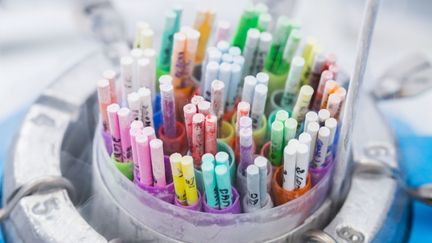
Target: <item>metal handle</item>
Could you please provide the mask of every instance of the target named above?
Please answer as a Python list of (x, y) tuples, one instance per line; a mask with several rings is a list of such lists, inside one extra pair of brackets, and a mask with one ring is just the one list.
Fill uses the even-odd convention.
[(16, 189), (11, 195), (6, 202), (5, 206), (2, 208), (0, 208), (0, 222), (7, 218), (15, 207), (23, 197), (37, 193), (41, 193), (47, 190), (58, 189), (66, 189), (72, 202), (75, 202), (76, 196), (76, 192), (75, 188), (71, 182), (67, 179), (63, 177), (51, 176), (36, 179)]
[(380, 100), (385, 99), (394, 99), (415, 96), (424, 92), (432, 88), (432, 64), (425, 54), (418, 53), (414, 53), (409, 55), (387, 68), (385, 72), (379, 77), (379, 80), (372, 91), (372, 93), (376, 99)]
[(360, 34), (358, 40), (356, 58), (354, 68), (352, 72), (345, 102), (343, 114), (339, 124), (341, 124), (339, 136), (341, 138), (337, 146), (336, 162), (334, 170), (333, 184), (330, 196), (334, 204), (333, 209), (335, 212), (342, 202), (347, 192), (343, 186), (347, 180), (350, 180), (348, 172), (352, 166), (350, 158), (351, 140), (354, 125), (355, 115), (357, 111), (359, 96), (367, 63), (369, 51), (370, 47), (377, 15), (380, 0), (367, 0), (363, 16), (363, 20)]

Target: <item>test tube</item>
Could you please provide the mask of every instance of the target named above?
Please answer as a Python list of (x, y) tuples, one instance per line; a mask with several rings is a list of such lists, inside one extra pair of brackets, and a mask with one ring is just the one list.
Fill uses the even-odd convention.
[(243, 173), (244, 173), (247, 167), (251, 164), (253, 164), (253, 152), (252, 148), (253, 144), (252, 129), (248, 128), (242, 128), (241, 127), (239, 136), (240, 152), (240, 159), (239, 168), (242, 174)]
[(329, 110), (325, 109), (321, 109), (318, 113), (318, 118), (320, 126), (324, 126), (325, 121), (330, 118), (331, 114), (330, 114)]
[(207, 153), (216, 154), (217, 150), (217, 133), (218, 135), (217, 128), (217, 118), (215, 115), (209, 114), (206, 116), (205, 123), (205, 152)]
[(308, 85), (305, 85), (301, 87), (298, 97), (293, 109), (292, 117), (297, 120), (299, 124), (303, 123), (304, 118), (310, 104), (312, 96), (314, 91), (312, 87)]
[(197, 203), (198, 199), (198, 193), (196, 185), (196, 180), (194, 167), (193, 158), (190, 156), (183, 156), (181, 166), (182, 164), (182, 168), (185, 182), (185, 187), (187, 202), (188, 205), (194, 205)]
[(270, 33), (266, 32), (262, 32), (259, 38), (259, 42), (253, 67), (250, 69), (252, 70), (252, 74), (256, 74), (260, 72), (264, 69), (264, 64), (271, 45), (272, 40), (272, 36)]
[(138, 92), (132, 92), (127, 96), (128, 106), (131, 112), (131, 119), (132, 121), (137, 120), (142, 120), (141, 107), (141, 101), (139, 95), (136, 93)]
[(273, 165), (277, 166), (281, 164), (283, 147), (284, 143), (284, 125), (282, 122), (278, 121), (274, 121), (271, 126), (271, 143), (269, 155), (271, 161)]
[(173, 138), (175, 137), (177, 133), (176, 128), (176, 123), (175, 106), (174, 99), (173, 86), (171, 85), (165, 84), (160, 86), (161, 100), (161, 104), (163, 119), (163, 126), (164, 132), (167, 137)]
[(198, 106), (198, 112), (206, 116), (206, 115), (210, 114), (211, 108), (211, 103), (207, 101), (204, 100), (204, 101), (199, 102), (197, 108)]
[(149, 186), (153, 185), (152, 161), (151, 158), (150, 151), (149, 138), (143, 133), (136, 136), (137, 158), (138, 158), (140, 181), (143, 184)]
[(112, 154), (115, 160), (120, 162), (123, 161), (122, 152), (122, 148), (120, 130), (118, 115), (118, 111), (120, 110), (120, 106), (118, 104), (114, 103), (106, 107), (108, 108), (107, 109), (109, 129), (112, 139), (112, 148), (113, 154)]
[(306, 131), (311, 137), (311, 149), (309, 155), (309, 161), (312, 161), (315, 150), (317, 138), (318, 132), (320, 128), (319, 123), (317, 122), (310, 122), (308, 125), (307, 129), (306, 127)]
[(119, 125), (121, 140), (122, 154), (123, 162), (128, 162), (132, 160), (132, 151), (130, 137), (130, 132), (129, 134), (131, 119), (130, 114), (130, 110), (124, 107), (119, 109), (117, 113), (118, 117)]
[(203, 179), (206, 197), (207, 203), (210, 207), (217, 208), (219, 208), (219, 204), (218, 189), (216, 184), (215, 171), (214, 172), (215, 165), (212, 163), (208, 161), (203, 161), (201, 168), (203, 175)]
[(220, 208), (223, 209), (228, 207), (232, 205), (232, 192), (231, 185), (230, 174), (228, 170), (228, 167), (224, 165), (217, 165), (215, 168), (215, 172), (218, 191), (218, 195), (220, 204)]
[(192, 149), (191, 147), (192, 156), (196, 165), (200, 165), (201, 161), (201, 158), (205, 151), (205, 126), (205, 117), (202, 113), (198, 113), (193, 115), (192, 120)]
[(179, 153), (174, 153), (170, 155), (170, 162), (173, 180), (174, 187), (177, 200), (183, 205), (186, 205), (187, 203), (186, 199), (185, 182), (183, 174), (182, 165), (182, 155)]
[(123, 97), (127, 97), (128, 94), (134, 91), (134, 86), (132, 78), (133, 72), (133, 60), (131, 57), (127, 56), (126, 57), (122, 57), (120, 61), (120, 66), (121, 82), (123, 87), (124, 95)]
[(308, 173), (309, 165), (309, 149), (307, 145), (301, 143), (297, 145), (296, 158), (295, 179), (295, 188), (298, 189), (305, 187)]
[(210, 101), (211, 99), (211, 84), (216, 78), (217, 80), (219, 69), (219, 64), (216, 62), (212, 61), (208, 62), (204, 75), (203, 84), (203, 85), (201, 88), (202, 92), (202, 96), (206, 99), (204, 100)]
[(103, 129), (104, 131), (108, 131), (110, 129), (108, 128), (109, 124), (108, 117), (107, 108), (111, 103), (111, 99), (110, 86), (109, 81), (105, 79), (104, 79), (97, 81), (97, 91), (99, 108), (101, 116)]
[(164, 161), (163, 144), (162, 140), (158, 139), (152, 139), (149, 143), (152, 168), (154, 182), (154, 186), (157, 187), (162, 187), (166, 186), (165, 164)]
[(211, 88), (211, 105), (213, 113), (219, 118), (221, 118), (223, 114), (224, 110), (223, 98), (224, 96), (225, 85), (222, 81), (218, 80), (214, 80), (212, 83)]
[(297, 132), (298, 122), (293, 118), (288, 118), (284, 123), (284, 146), (286, 146), (289, 141), (294, 138), (295, 138)]
[(185, 126), (187, 135), (189, 148), (192, 148), (192, 117), (197, 113), (197, 109), (196, 106), (190, 103), (191, 104), (186, 104), (183, 108), (184, 117), (185, 122)]
[(254, 93), (255, 91), (255, 86), (257, 85), (257, 81), (255, 77), (251, 75), (249, 75), (244, 78), (244, 81), (242, 95), (242, 101), (244, 102), (248, 102), (249, 104), (253, 104)]
[(184, 87), (184, 82), (183, 84), (184, 79), (185, 65), (184, 67), (185, 59), (186, 37), (187, 36), (183, 33), (179, 32), (174, 34), (173, 44), (172, 48), (171, 65), (170, 70), (170, 74), (173, 79), (173, 84), (176, 88), (180, 88)]
[(283, 172), (283, 188), (288, 191), (293, 191), (295, 188), (295, 168), (296, 164), (297, 148), (297, 144), (293, 143), (289, 143), (284, 149), (284, 154), (283, 159), (284, 157)]
[(247, 167), (246, 171), (247, 197), (247, 203), (249, 207), (253, 210), (257, 210), (257, 209), (261, 208), (260, 195), (260, 175), (259, 170), (257, 166), (253, 164), (252, 164)]
[(243, 71), (243, 76), (245, 76), (249, 74), (252, 74), (252, 69), (254, 65), (255, 59), (256, 50), (258, 46), (260, 38), (260, 33), (258, 29), (252, 28), (253, 29), (249, 29), (247, 33), (245, 45), (243, 51), (243, 55), (245, 59), (245, 61)]
[(137, 93), (140, 99), (140, 106), (141, 104), (140, 111), (141, 119), (143, 122), (145, 127), (151, 126), (152, 128), (154, 125), (153, 120), (153, 116), (152, 97), (151, 90), (147, 88), (140, 88)]
[(267, 86), (266, 86), (262, 84), (258, 84), (255, 88), (253, 101), (251, 111), (251, 116), (253, 123), (253, 129), (257, 129), (261, 127), (262, 117), (264, 113), (266, 100), (267, 100), (267, 94), (268, 90)]
[(146, 58), (141, 58), (137, 60), (137, 80), (135, 90), (139, 89), (137, 88), (145, 87), (150, 89), (152, 84), (151, 83), (151, 75), (152, 75), (151, 71), (151, 67), (150, 60)]
[(225, 106), (227, 111), (229, 111), (233, 109), (238, 96), (238, 90), (239, 86), (242, 76), (242, 67), (241, 65), (237, 63), (233, 63), (232, 65), (231, 63), (231, 74), (230, 85), (229, 89), (225, 92), (229, 94), (228, 95)]
[(281, 102), (282, 106), (287, 108), (288, 110), (292, 110), (293, 106), (294, 106), (294, 102), (297, 96), (298, 84), (299, 86), (301, 76), (301, 72), (305, 64), (305, 60), (301, 57), (297, 56), (292, 59), (292, 60), (289, 73), (286, 81), (284, 91)]
[(266, 158), (262, 156), (257, 156), (254, 161), (254, 165), (256, 165), (258, 167), (259, 171), (260, 183), (259, 181), (260, 187), (259, 185), (260, 197), (261, 207), (265, 205), (266, 204), (267, 196), (267, 182), (268, 172), (268, 168), (267, 166), (268, 162)]
[[(222, 81), (227, 88), (230, 87), (231, 76), (231, 72), (232, 68), (231, 69), (231, 64), (226, 63), (222, 63), (219, 67), (219, 72), (218, 79)], [(225, 108), (225, 102), (227, 101), (228, 97), (228, 92), (224, 92), (223, 99), (223, 105)]]
[(313, 162), (315, 167), (320, 167), (324, 164), (327, 154), (327, 152), (329, 144), (330, 136), (330, 132), (329, 128), (325, 127), (321, 127), (318, 132), (318, 135), (316, 141), (316, 146), (315, 148)]

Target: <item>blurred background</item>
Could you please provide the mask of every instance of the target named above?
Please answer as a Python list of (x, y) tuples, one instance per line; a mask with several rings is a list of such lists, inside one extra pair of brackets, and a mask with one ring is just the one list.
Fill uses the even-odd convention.
[[(9, 102), (0, 102), (0, 119), (4, 118), (34, 99), (43, 88), (66, 69), (82, 57), (100, 47), (100, 43), (92, 33), (92, 25), (88, 15), (92, 6), (105, 3), (105, 1), (41, 0), (0, 0), (0, 73), (2, 78), (0, 96)], [(425, 0), (382, 0), (369, 60), (367, 74), (368, 80), (376, 80), (386, 67), (410, 53), (419, 52), (432, 56), (430, 45), (432, 37), (432, 2)], [(340, 63), (346, 70), (352, 70), (358, 32), (360, 27), (364, 1), (360, 0), (345, 1), (341, 0), (324, 0), (320, 1), (308, 0), (294, 1), (266, 0), (275, 7), (270, 9), (271, 13), (287, 15), (299, 20), (305, 33), (315, 36), (326, 50), (334, 51), (337, 55)], [(218, 20), (228, 20), (235, 26), (241, 12), (247, 4), (245, 0), (227, 1), (229, 0), (209, 1), (186, 0), (175, 1), (125, 0), (110, 1), (118, 15), (112, 15), (113, 26), (120, 21), (129, 39), (133, 37), (136, 20), (144, 20), (150, 23), (159, 38), (162, 29), (164, 9), (174, 4), (180, 4), (185, 8), (183, 24), (192, 24), (195, 16), (195, 10), (200, 7), (211, 7), (216, 10)], [(432, 133), (432, 129), (429, 125), (427, 133)]]
[[(131, 40), (134, 34), (136, 20), (148, 21), (156, 32), (154, 36), (159, 37), (163, 24), (163, 15), (166, 8), (174, 4), (179, 4), (185, 8), (182, 23), (192, 25), (197, 7), (210, 7), (217, 11), (217, 20), (228, 20), (235, 27), (241, 12), (249, 2), (242, 0), (199, 1), (195, 0), (169, 1), (165, 0), (154, 1), (146, 0), (80, 1), (64, 0), (0, 0), (0, 96), (3, 100), (0, 104), (0, 161), (5, 159), (10, 141), (24, 111), (48, 84), (79, 60), (90, 53), (102, 49), (105, 43), (124, 38)], [(428, 61), (432, 60), (432, 1), (422, 0), (382, 0), (365, 78), (365, 90), (374, 90), (389, 66), (413, 53), (421, 53)], [(279, 15), (287, 15), (299, 21), (305, 33), (315, 36), (325, 50), (331, 50), (337, 54), (340, 66), (349, 73), (353, 69), (357, 38), (361, 23), (361, 17), (365, 1), (361, 0), (307, 0), (295, 1), (267, 0), (274, 19)], [(422, 76), (421, 92), (417, 95), (400, 99), (390, 99), (380, 102), (380, 107), (393, 127), (400, 146), (401, 164), (407, 175), (410, 183), (414, 185), (432, 181), (432, 132), (431, 119), (432, 91), (426, 90), (432, 82), (432, 72)], [(432, 214), (430, 207), (415, 203), (411, 242), (432, 242), (432, 233), (428, 231)], [(159, 39), (155, 38), (155, 43), (159, 43)]]

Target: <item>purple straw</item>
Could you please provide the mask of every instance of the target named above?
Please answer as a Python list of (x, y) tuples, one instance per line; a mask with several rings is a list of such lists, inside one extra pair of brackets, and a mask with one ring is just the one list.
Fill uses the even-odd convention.
[(173, 90), (173, 86), (171, 85), (165, 84), (160, 86), (161, 96), (161, 103), (163, 118), (163, 124), (164, 132), (167, 137), (174, 138), (176, 135), (176, 116), (174, 99)]

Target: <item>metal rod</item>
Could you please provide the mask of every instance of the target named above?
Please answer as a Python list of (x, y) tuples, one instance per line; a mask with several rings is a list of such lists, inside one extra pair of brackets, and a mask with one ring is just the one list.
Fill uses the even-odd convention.
[(349, 171), (352, 166), (353, 162), (350, 158), (351, 152), (351, 140), (354, 123), (359, 98), (359, 92), (361, 88), (366, 67), (375, 24), (380, 0), (368, 0), (364, 12), (361, 30), (358, 40), (356, 58), (354, 68), (351, 75), (350, 82), (345, 103), (345, 107), (341, 121), (340, 134), (340, 139), (337, 148), (336, 162), (331, 193), (331, 197), (334, 207), (338, 207), (347, 192), (345, 183), (349, 183), (350, 177)]

